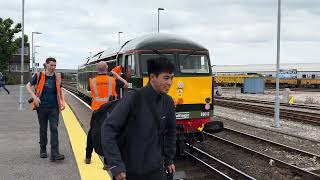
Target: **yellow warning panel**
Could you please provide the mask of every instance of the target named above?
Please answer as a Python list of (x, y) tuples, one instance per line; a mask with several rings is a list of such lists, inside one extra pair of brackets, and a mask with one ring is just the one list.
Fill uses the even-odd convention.
[(74, 114), (68, 105), (66, 103), (66, 107), (64, 111), (62, 111), (62, 116), (68, 133), (73, 152), (76, 160), (80, 175), (82, 180), (111, 180), (111, 179), (109, 175), (106, 170), (103, 170), (103, 163), (95, 152), (93, 152), (91, 160), (91, 164), (85, 164), (84, 160), (85, 158), (85, 153), (86, 143), (87, 137), (85, 133)]
[(289, 101), (290, 106), (291, 105), (294, 104), (294, 97), (292, 96), (290, 96)]

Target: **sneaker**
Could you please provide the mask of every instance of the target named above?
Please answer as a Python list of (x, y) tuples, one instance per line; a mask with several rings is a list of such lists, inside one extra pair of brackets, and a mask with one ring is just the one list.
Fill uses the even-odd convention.
[(90, 164), (91, 162), (91, 158), (86, 158), (85, 161), (86, 164)]
[(46, 149), (40, 149), (40, 158), (47, 158), (47, 153)]
[(64, 160), (65, 158), (65, 156), (61, 154), (54, 154), (56, 155), (51, 155), (50, 160), (53, 161), (60, 160)]

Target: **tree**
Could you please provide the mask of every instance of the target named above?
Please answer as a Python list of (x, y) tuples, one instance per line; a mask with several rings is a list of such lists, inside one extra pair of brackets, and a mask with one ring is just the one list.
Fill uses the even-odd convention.
[[(21, 29), (21, 25), (20, 23), (16, 24), (13, 28), (14, 21), (9, 18), (5, 19), (0, 18), (0, 72), (2, 72), (7, 69), (9, 60), (14, 53), (17, 52), (18, 49), (21, 45), (21, 37), (17, 38), (14, 37), (15, 34), (18, 33), (23, 29)], [(28, 39), (27, 35), (25, 35), (24, 40), (25, 46), (27, 43)]]

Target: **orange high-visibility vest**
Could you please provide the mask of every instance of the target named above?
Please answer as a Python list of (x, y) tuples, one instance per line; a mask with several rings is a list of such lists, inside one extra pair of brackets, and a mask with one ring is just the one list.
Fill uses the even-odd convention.
[[(42, 92), (45, 84), (45, 80), (46, 74), (45, 76), (45, 71), (42, 71), (40, 75), (42, 77), (40, 77), (39, 76), (38, 72), (36, 75), (37, 77), (37, 81), (35, 86), (36, 90), (36, 96), (40, 98)], [(62, 102), (61, 87), (61, 74), (55, 72), (56, 82), (57, 98), (58, 103), (60, 112), (62, 109)], [(32, 103), (32, 104), (34, 110), (35, 105), (36, 104)], [(41, 79), (40, 80), (39, 82), (39, 78)]]
[(106, 75), (98, 75), (94, 78), (90, 79), (90, 87), (91, 91), (92, 99), (91, 107), (92, 111), (99, 109), (100, 107), (101, 106), (109, 101), (109, 98), (111, 95), (116, 97), (116, 79), (110, 76)]
[(117, 66), (113, 68), (112, 71), (116, 72), (119, 76), (120, 75), (122, 71), (122, 70), (121, 66)]

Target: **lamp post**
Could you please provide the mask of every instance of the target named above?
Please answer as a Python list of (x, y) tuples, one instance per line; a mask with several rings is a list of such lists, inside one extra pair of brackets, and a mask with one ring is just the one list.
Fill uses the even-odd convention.
[(33, 48), (33, 59), (32, 57), (33, 61), (33, 73), (37, 72), (35, 70), (35, 65), (36, 61), (35, 58), (36, 60), (35, 56), (36, 52), (37, 54), (36, 49), (36, 48), (41, 46), (38, 45), (34, 45)]
[(124, 33), (122, 32), (118, 32), (118, 43), (120, 46), (120, 34)]
[(35, 67), (34, 51), (33, 43), (34, 39), (33, 35), (36, 34), (41, 34), (41, 32), (32, 32), (32, 53), (31, 54), (32, 58), (31, 56), (32, 60), (32, 73), (34, 73)]
[(21, 40), (22, 38), (21, 47), (21, 82), (20, 87), (19, 104), (19, 110), (24, 110), (24, 106), (23, 95), (24, 88), (23, 73), (24, 67), (23, 69), (24, 63), (24, 0), (22, 0), (22, 36)]
[(280, 52), (280, 35), (281, 13), (281, 0), (278, 0), (278, 8), (277, 25), (277, 57), (276, 74), (276, 90), (275, 103), (274, 126), (277, 128), (281, 127), (280, 126), (280, 120), (279, 115), (280, 117), (280, 111), (279, 107), (280, 105), (279, 88), (279, 76)]
[(159, 32), (159, 14), (160, 10), (166, 10), (163, 8), (158, 8), (158, 34)]

